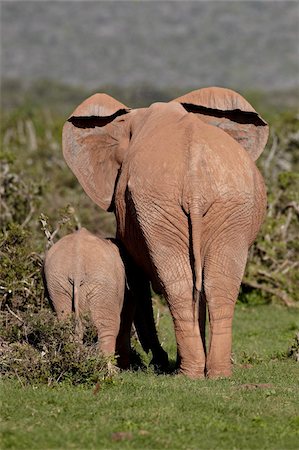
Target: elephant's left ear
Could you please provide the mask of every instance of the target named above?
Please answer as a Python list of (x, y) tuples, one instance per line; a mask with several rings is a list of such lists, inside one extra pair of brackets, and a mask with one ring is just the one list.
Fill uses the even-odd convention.
[(210, 87), (193, 91), (172, 101), (181, 103), (184, 108), (189, 112), (194, 113), (203, 121), (212, 125), (219, 127), (234, 138), (251, 156), (256, 161), (264, 149), (268, 139), (269, 131), (268, 125), (245, 99), (239, 94), (229, 89), (217, 87)]
[(119, 172), (129, 141), (130, 131), (127, 120), (130, 109), (107, 94), (97, 93), (88, 98), (76, 108), (63, 127), (62, 139), (63, 155), (68, 165), (75, 175), (89, 197), (103, 209), (108, 210), (113, 207), (114, 191)]

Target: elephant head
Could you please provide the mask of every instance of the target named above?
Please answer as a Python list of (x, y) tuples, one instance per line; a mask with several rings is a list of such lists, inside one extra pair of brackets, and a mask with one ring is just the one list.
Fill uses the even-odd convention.
[[(63, 130), (63, 153), (67, 163), (78, 179), (84, 189), (94, 202), (104, 209), (109, 210), (113, 209), (113, 195), (120, 168), (125, 158), (132, 137), (145, 118), (146, 109), (139, 109), (133, 110), (106, 94), (95, 94), (78, 106), (65, 124)], [(193, 91), (172, 101), (180, 104), (184, 110), (197, 116), (200, 120), (222, 129), (237, 141), (246, 150), (253, 160), (257, 159), (262, 152), (267, 141), (269, 131), (267, 124), (241, 95), (231, 90), (217, 87), (211, 87)]]

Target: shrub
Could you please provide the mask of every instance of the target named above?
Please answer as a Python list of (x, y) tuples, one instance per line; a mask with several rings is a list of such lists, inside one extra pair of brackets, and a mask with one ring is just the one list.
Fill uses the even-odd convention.
[(2, 215), (1, 216), (0, 242), (1, 264), (0, 291), (2, 295), (1, 308), (3, 309), (6, 303), (18, 309), (34, 308), (38, 310), (45, 305), (41, 270), (45, 248), (54, 243), (54, 239), (60, 238), (65, 234), (73, 231), (81, 225), (73, 207), (69, 205), (57, 208), (51, 218), (40, 212), (45, 206), (45, 197), (46, 187), (40, 182), (35, 180), (25, 171), (19, 171), (16, 159), (12, 153), (6, 152), (0, 156), (1, 167), (0, 171), (1, 177), (1, 195), (0, 202)]
[(35, 247), (29, 232), (16, 223), (10, 223), (6, 231), (0, 234), (0, 249), (2, 258), (1, 265), (1, 292), (2, 296), (1, 309), (8, 305), (18, 309), (25, 310), (28, 308), (40, 309), (44, 303), (43, 286), (41, 276), (42, 256), (35, 251)]
[(1, 165), (1, 212), (2, 210), (0, 237), (1, 268), (0, 291), (2, 295), (1, 308), (5, 307), (7, 302), (17, 308), (26, 308), (28, 304), (40, 307), (43, 302), (43, 291), (40, 272), (42, 262), (40, 240), (36, 238), (35, 218), (41, 201), (42, 193), (42, 186), (37, 182), (28, 179), (22, 174), (14, 170), (15, 158), (10, 154), (3, 154), (0, 159)]
[(93, 383), (98, 381), (100, 377), (108, 376), (108, 359), (99, 355), (96, 344), (94, 343), (95, 333), (91, 326), (87, 327), (86, 340), (82, 346), (76, 342), (73, 320), (60, 323), (50, 310), (42, 310), (37, 313), (25, 312), (16, 314), (9, 310), (1, 315), (1, 327), (0, 358), (1, 374), (6, 377), (17, 377), (23, 383), (47, 383), (48, 385), (62, 381), (66, 381), (72, 384)]
[[(270, 301), (275, 298), (290, 306), (299, 300), (299, 293), (297, 288), (299, 281), (299, 247), (298, 243), (299, 189), (299, 165), (298, 154), (299, 147), (298, 118), (288, 114), (281, 117), (279, 122), (276, 122), (276, 131), (272, 135), (270, 142), (259, 163), (262, 172), (265, 178), (268, 192), (268, 207), (266, 217), (257, 239), (250, 251), (248, 263), (242, 287), (241, 301), (249, 303), (257, 301), (254, 291), (258, 290), (263, 301)], [(282, 167), (287, 170), (281, 171)]]

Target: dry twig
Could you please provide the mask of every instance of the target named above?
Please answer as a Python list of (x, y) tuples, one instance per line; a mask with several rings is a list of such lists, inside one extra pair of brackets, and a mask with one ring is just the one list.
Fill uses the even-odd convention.
[(17, 314), (12, 311), (8, 305), (6, 305), (6, 307), (9, 313), (12, 315), (23, 324), (24, 323), (23, 319), (20, 318)]
[(298, 308), (299, 306), (298, 304), (294, 302), (292, 298), (288, 296), (289, 295), (279, 289), (270, 287), (267, 285), (253, 281), (250, 280), (246, 278), (242, 281), (243, 284), (253, 288), (255, 289), (259, 289), (263, 291), (271, 294), (274, 295), (280, 299), (281, 299), (284, 304), (288, 307), (294, 307)]

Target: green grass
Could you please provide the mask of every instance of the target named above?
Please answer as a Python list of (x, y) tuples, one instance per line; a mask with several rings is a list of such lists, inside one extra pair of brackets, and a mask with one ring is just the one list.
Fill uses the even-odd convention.
[[(113, 380), (100, 382), (98, 393), (94, 393), (94, 388), (83, 386), (75, 387), (63, 384), (50, 388), (44, 385), (24, 386), (13, 380), (3, 380), (1, 389), (2, 407), (2, 449), (122, 449), (131, 448), (142, 449), (299, 449), (299, 365), (293, 360), (283, 357), (287, 349), (292, 343), (299, 320), (298, 311), (268, 305), (252, 307), (237, 305), (234, 324), (234, 376), (227, 380), (202, 380), (194, 381), (178, 376), (157, 376), (150, 371), (134, 373), (122, 373)], [(171, 358), (175, 359), (175, 347), (171, 321), (165, 307), (160, 307), (159, 333)]]
[[(276, 305), (269, 305), (249, 306), (238, 303), (234, 314), (233, 337), (233, 355), (235, 362), (240, 363), (248, 356), (256, 357), (255, 359), (267, 360), (279, 356), (284, 353), (294, 337), (296, 330), (299, 331), (299, 309), (287, 308)], [(158, 326), (160, 339), (167, 352), (174, 358), (176, 357), (176, 349), (171, 316), (166, 308), (160, 307), (161, 320)]]

